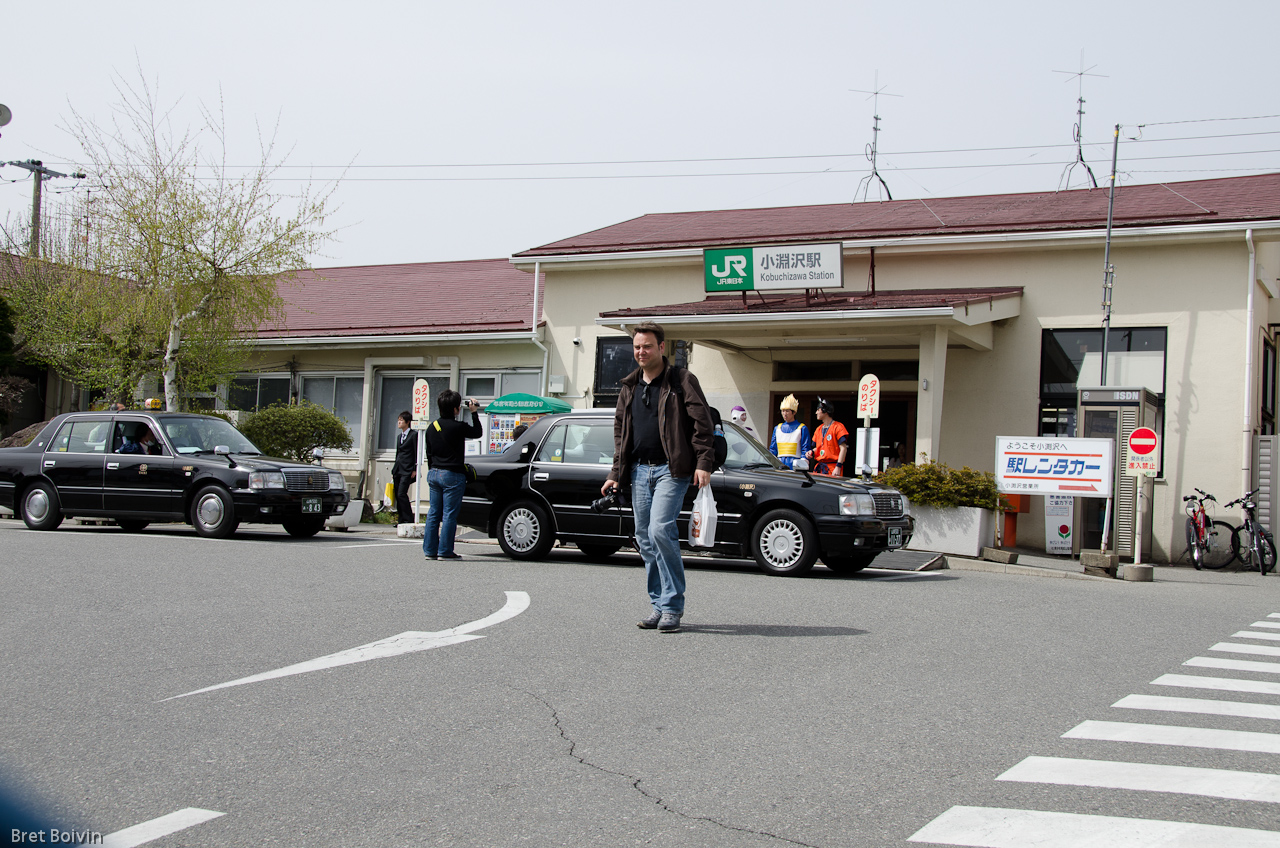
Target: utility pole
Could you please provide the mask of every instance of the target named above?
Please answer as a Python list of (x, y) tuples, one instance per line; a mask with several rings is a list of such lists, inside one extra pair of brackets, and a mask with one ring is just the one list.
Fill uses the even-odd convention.
[(58, 172), (44, 166), (41, 160), (27, 160), (25, 161), (11, 161), (6, 164), (22, 168), (32, 172), (33, 184), (32, 219), (30, 233), (29, 255), (33, 258), (39, 257), (42, 192), (42, 182), (53, 177), (83, 179), (87, 176), (81, 172), (66, 174)]
[(1107, 364), (1112, 307), (1112, 297), (1114, 282), (1114, 268), (1110, 261), (1114, 206), (1114, 200), (1117, 178), (1117, 162), (1120, 125), (1116, 123), (1114, 132), (1112, 168), (1110, 178), (1110, 183), (1106, 235), (1104, 254), (1103, 322), (1102, 353), (1100, 376), (1100, 383), (1104, 388), (1107, 384)]

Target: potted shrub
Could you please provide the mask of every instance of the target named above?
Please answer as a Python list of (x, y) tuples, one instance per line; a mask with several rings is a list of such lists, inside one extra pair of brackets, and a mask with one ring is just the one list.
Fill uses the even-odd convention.
[(993, 545), (998, 495), (994, 475), (966, 467), (956, 470), (934, 460), (885, 470), (879, 477), (881, 483), (897, 489), (910, 499), (916, 527), (908, 548), (977, 558), (984, 547)]

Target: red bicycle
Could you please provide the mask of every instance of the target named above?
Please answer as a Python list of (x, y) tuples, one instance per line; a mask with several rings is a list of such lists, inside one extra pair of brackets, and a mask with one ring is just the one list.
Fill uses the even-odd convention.
[(1186, 526), (1187, 548), (1195, 568), (1220, 569), (1236, 558), (1231, 543), (1235, 528), (1223, 521), (1212, 520), (1205, 509), (1205, 502), (1210, 501), (1217, 504), (1214, 496), (1196, 488), (1197, 494), (1183, 497), (1187, 515)]

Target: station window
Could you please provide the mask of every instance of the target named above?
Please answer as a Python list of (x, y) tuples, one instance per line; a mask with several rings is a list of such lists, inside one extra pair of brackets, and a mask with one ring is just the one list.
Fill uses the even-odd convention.
[(344, 422), (353, 437), (357, 434), (362, 413), (364, 376), (304, 376), (302, 380), (302, 398), (332, 412)]
[(290, 377), (286, 374), (279, 375), (263, 375), (239, 377), (232, 380), (228, 387), (227, 405), (230, 410), (256, 411), (277, 402), (287, 404), (290, 400)]
[[(1040, 435), (1075, 436), (1077, 389), (1101, 385), (1102, 329), (1043, 330), (1040, 375)], [(1111, 328), (1108, 339), (1107, 368), (1107, 386), (1143, 386), (1156, 393), (1158, 400), (1158, 418), (1163, 421), (1167, 333), (1166, 328)]]

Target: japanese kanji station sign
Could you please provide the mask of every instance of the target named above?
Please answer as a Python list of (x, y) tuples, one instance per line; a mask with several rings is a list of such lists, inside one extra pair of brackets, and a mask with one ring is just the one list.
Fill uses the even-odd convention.
[(1114, 442), (1108, 439), (1048, 437), (996, 437), (996, 477), (998, 490), (1005, 493), (1066, 495), (1076, 497), (1111, 497), (1114, 465)]
[(743, 291), (827, 288), (843, 287), (842, 260), (842, 245), (838, 243), (826, 244), (803, 244), (783, 246), (710, 249), (704, 251), (705, 292), (712, 293)]

